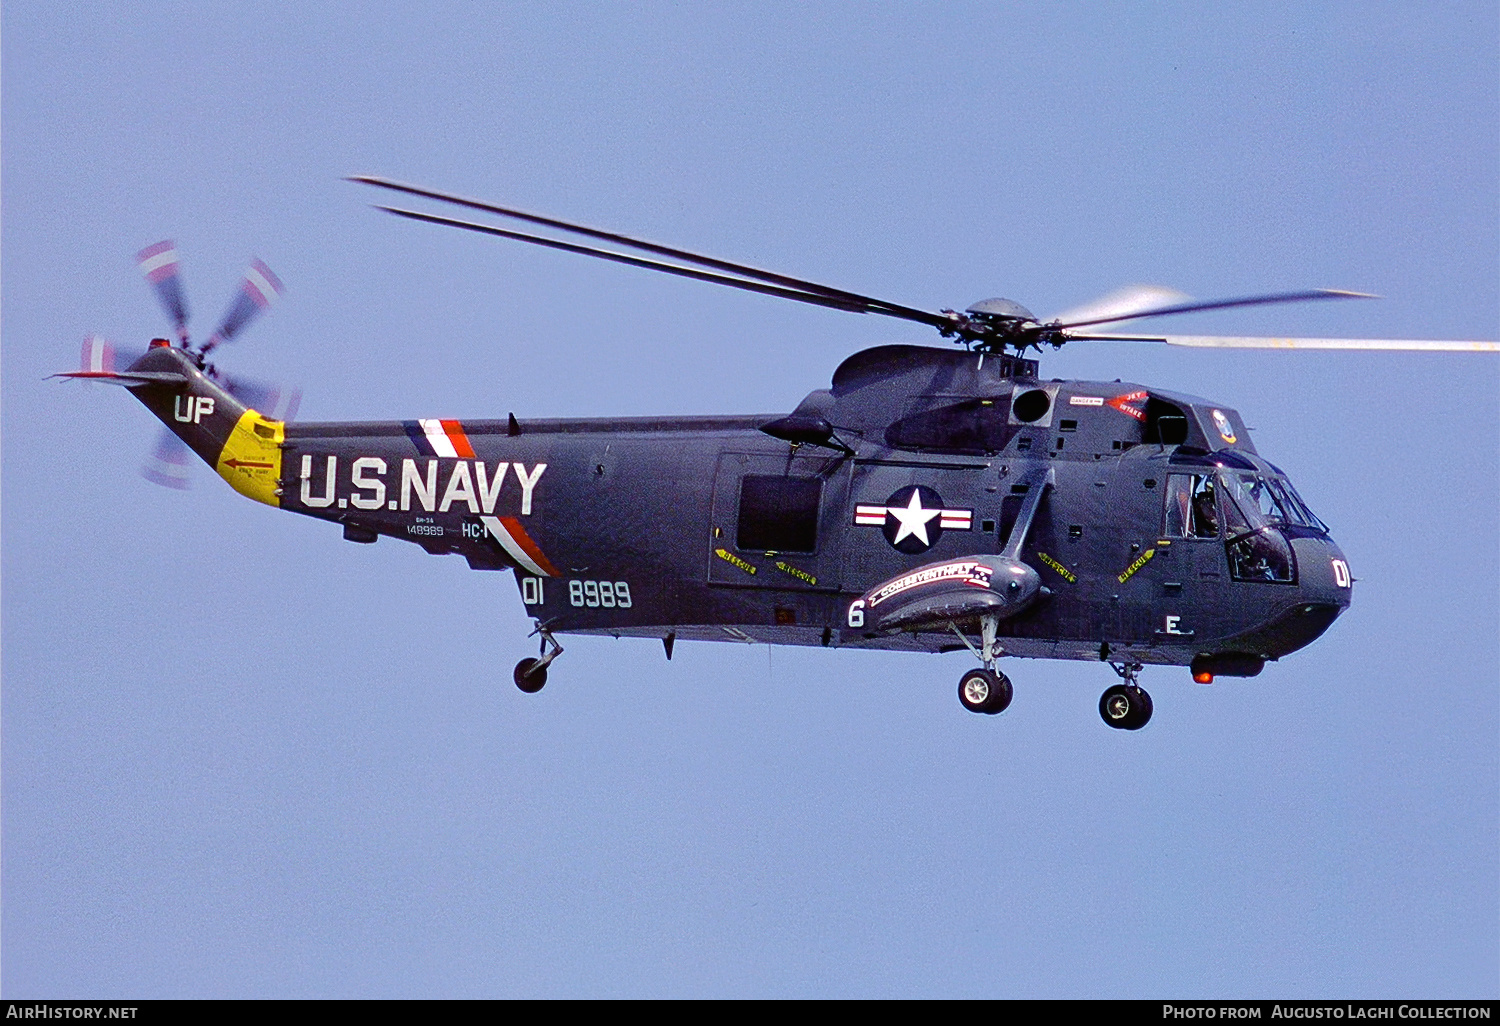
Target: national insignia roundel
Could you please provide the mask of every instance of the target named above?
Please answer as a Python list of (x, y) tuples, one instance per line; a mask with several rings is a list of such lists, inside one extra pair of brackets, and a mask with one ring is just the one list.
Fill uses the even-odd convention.
[(972, 510), (946, 509), (940, 496), (932, 487), (911, 485), (896, 490), (883, 505), (861, 504), (856, 507), (855, 523), (871, 526), (880, 526), (887, 542), (904, 554), (920, 554), (935, 545), (945, 529), (970, 530), (972, 525)]

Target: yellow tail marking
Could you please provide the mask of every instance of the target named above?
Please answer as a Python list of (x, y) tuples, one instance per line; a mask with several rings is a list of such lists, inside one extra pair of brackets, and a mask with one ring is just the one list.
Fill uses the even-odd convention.
[(219, 456), (215, 471), (238, 492), (262, 503), (279, 507), (278, 483), (281, 474), (284, 422), (267, 419), (254, 409), (248, 409), (235, 425)]

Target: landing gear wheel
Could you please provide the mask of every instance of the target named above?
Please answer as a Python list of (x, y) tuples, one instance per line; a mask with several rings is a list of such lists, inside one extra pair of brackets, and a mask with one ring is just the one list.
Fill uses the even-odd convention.
[(1151, 698), (1145, 690), (1134, 684), (1117, 684), (1107, 689), (1101, 698), (1099, 706), (1101, 716), (1106, 724), (1117, 729), (1136, 730), (1146, 725), (1152, 716), (1153, 707)]
[(525, 658), (516, 664), (513, 675), (514, 682), (521, 691), (529, 694), (541, 691), (547, 680), (547, 669), (545, 665), (538, 667), (539, 659), (531, 658)]
[(961, 679), (958, 691), (961, 704), (971, 712), (990, 714), (1000, 713), (1008, 707), (1013, 697), (1013, 688), (1008, 678), (1002, 673), (979, 669), (968, 671)]

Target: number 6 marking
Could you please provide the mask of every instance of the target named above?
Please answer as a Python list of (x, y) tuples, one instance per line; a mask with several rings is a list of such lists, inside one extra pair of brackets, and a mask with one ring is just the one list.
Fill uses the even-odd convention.
[(847, 623), (850, 628), (863, 628), (865, 620), (864, 613), (865, 601), (861, 599), (853, 602), (849, 608), (847, 618)]

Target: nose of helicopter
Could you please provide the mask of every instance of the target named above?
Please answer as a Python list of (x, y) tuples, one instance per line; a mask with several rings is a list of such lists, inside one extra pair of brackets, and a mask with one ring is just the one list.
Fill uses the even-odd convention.
[(1327, 536), (1290, 538), (1298, 569), (1297, 602), (1263, 630), (1267, 649), (1278, 657), (1304, 647), (1323, 634), (1351, 603), (1353, 578), (1346, 558), (1334, 541)]
[(1298, 568), (1300, 593), (1307, 602), (1336, 606), (1340, 613), (1350, 605), (1353, 579), (1346, 557), (1331, 537), (1324, 536), (1315, 538), (1295, 538), (1291, 540)]

